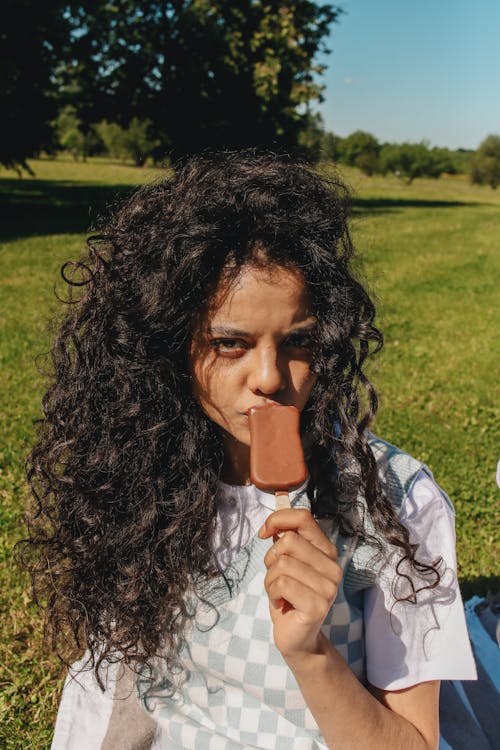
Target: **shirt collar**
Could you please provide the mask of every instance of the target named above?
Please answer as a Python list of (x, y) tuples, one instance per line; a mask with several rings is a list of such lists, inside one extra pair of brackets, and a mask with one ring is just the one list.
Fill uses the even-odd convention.
[[(219, 490), (219, 500), (224, 505), (236, 499), (239, 504), (250, 504), (259, 503), (269, 510), (274, 511), (276, 508), (276, 498), (274, 493), (265, 492), (252, 484), (248, 485), (230, 485), (219, 480), (218, 484)], [(296, 489), (288, 492), (292, 506), (300, 495), (304, 494), (310, 477), (307, 477), (303, 484)]]

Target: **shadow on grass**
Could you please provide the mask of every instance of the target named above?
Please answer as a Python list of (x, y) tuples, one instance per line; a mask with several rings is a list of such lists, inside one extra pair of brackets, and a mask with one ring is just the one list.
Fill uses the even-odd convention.
[(95, 226), (100, 216), (107, 214), (112, 206), (134, 192), (134, 186), (120, 184), (110, 185), (84, 185), (63, 181), (28, 179), (0, 179), (0, 240), (8, 240), (39, 235), (77, 233), (85, 234)]
[[(45, 180), (25, 178), (16, 180), (2, 178), (0, 182), (0, 239), (5, 240), (39, 235), (77, 233), (84, 234), (94, 228), (100, 216), (107, 214), (112, 206), (134, 191), (134, 186), (121, 184), (109, 185), (82, 185), (77, 182)], [(477, 204), (456, 201), (415, 199), (411, 198), (353, 198), (353, 214), (394, 212), (406, 208), (451, 208)]]
[(479, 596), (485, 596), (489, 593), (495, 594), (500, 593), (500, 575), (493, 575), (489, 576), (480, 576), (469, 578), (464, 578), (460, 577), (459, 582), (462, 595), (464, 601), (470, 598), (475, 594)]
[(363, 214), (368, 213), (391, 213), (403, 208), (452, 208), (461, 207), (478, 204), (459, 201), (447, 200), (435, 200), (408, 198), (409, 199), (401, 198), (354, 198), (352, 199), (353, 213)]

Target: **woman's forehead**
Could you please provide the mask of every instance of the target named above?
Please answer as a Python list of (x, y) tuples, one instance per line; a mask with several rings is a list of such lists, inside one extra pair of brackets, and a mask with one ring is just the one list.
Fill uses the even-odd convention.
[(235, 273), (222, 278), (210, 299), (204, 315), (202, 316), (204, 325), (211, 325), (228, 320), (240, 320), (244, 321), (268, 315), (276, 315), (279, 309), (284, 319), (288, 316), (292, 322), (310, 315), (311, 306), (311, 295), (301, 272), (296, 267), (286, 267), (270, 263), (267, 267), (245, 265)]
[(211, 298), (218, 306), (229, 293), (234, 293), (250, 285), (255, 286), (274, 284), (287, 285), (305, 285), (303, 274), (295, 265), (284, 265), (276, 262), (266, 261), (267, 262), (247, 263), (239, 267), (228, 265), (223, 271)]

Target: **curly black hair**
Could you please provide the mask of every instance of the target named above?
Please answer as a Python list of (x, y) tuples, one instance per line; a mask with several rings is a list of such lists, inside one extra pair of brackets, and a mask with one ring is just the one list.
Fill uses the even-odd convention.
[[(210, 544), (217, 512), (216, 491), (223, 460), (221, 431), (204, 415), (192, 395), (187, 355), (195, 326), (225, 272), (262, 261), (262, 248), (268, 262), (300, 270), (310, 290), (318, 323), (313, 366), (318, 377), (303, 415), (303, 428), (311, 434), (310, 489), (320, 485), (322, 476), (335, 477), (327, 511), (344, 534), (368, 538), (355, 513), (356, 495), (363, 493), (376, 533), (398, 548), (415, 572), (430, 571), (439, 582), (438, 570), (415, 561), (415, 549), (382, 490), (366, 433), (377, 409), (377, 394), (362, 370), (368, 355), (381, 349), (384, 339), (374, 323), (375, 305), (353, 271), (353, 248), (348, 229), (349, 192), (338, 178), (323, 178), (301, 162), (271, 154), (227, 152), (192, 158), (172, 177), (139, 189), (88, 242), (88, 256), (82, 261), (66, 264), (63, 274), (71, 289), (67, 313), (60, 326), (52, 350), (53, 378), (44, 400), (37, 442), (28, 459), (28, 478), (35, 500), (29, 523), (31, 566), (37, 595), (46, 601), (46, 622), (54, 650), (65, 660), (69, 644), (88, 647), (96, 672), (103, 660), (119, 658), (134, 666), (161, 652), (174, 667), (184, 628), (191, 615), (186, 594), (196, 580), (216, 575), (217, 567)], [(333, 459), (337, 470), (328, 471)]]

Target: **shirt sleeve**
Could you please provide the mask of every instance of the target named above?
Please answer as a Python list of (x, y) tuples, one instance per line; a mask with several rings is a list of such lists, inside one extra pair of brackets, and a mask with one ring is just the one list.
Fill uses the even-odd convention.
[[(428, 680), (455, 680), (478, 679), (466, 626), (465, 617), (456, 572), (454, 513), (451, 502), (434, 481), (430, 471), (424, 466), (420, 471), (401, 510), (400, 520), (409, 530), (411, 544), (418, 544), (416, 556), (420, 562), (431, 563), (441, 558), (439, 569), (441, 579), (436, 588), (417, 590), (432, 580), (424, 577), (416, 580), (416, 603), (396, 600), (412, 593), (407, 579), (396, 574), (395, 568), (401, 553), (393, 553), (375, 585), (366, 591), (364, 608), (367, 679), (373, 685), (385, 690), (400, 690)], [(415, 577), (408, 567), (405, 572)]]
[(106, 689), (103, 692), (98, 684), (93, 671), (88, 666), (88, 653), (79, 661), (74, 664), (66, 679), (59, 707), (52, 743), (51, 750), (114, 750), (118, 748), (128, 748), (128, 750), (158, 750), (161, 739), (158, 732), (156, 723), (140, 705), (135, 688), (135, 676), (129, 669), (117, 663), (109, 663), (101, 675)]
[(113, 690), (107, 686), (105, 691), (101, 690), (91, 669), (86, 666), (88, 659), (87, 655), (79, 661), (75, 663), (66, 678), (59, 706), (52, 743), (51, 750), (69, 750), (74, 747), (80, 750), (99, 750), (106, 734), (113, 707)]

